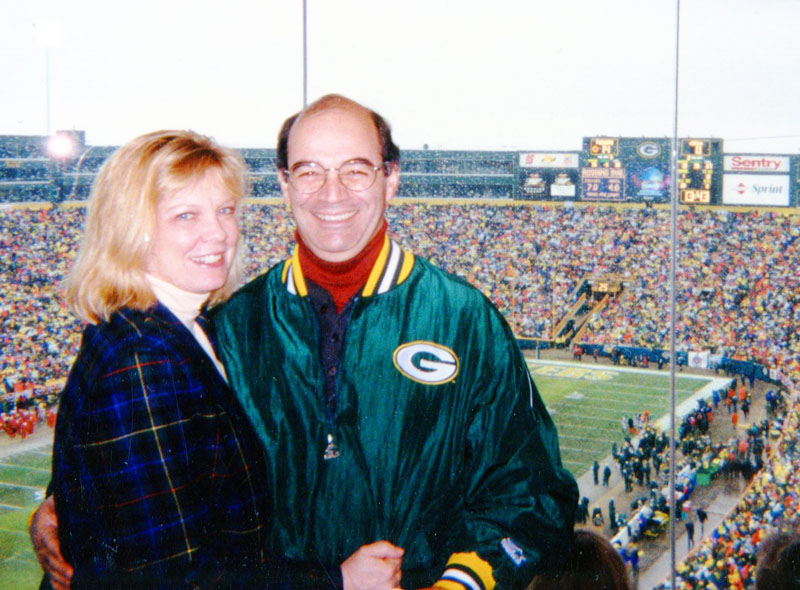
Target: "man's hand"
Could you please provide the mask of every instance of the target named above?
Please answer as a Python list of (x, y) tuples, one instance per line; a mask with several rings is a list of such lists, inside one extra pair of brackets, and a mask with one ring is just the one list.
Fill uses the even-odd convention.
[(362, 546), (342, 563), (341, 567), (344, 590), (390, 590), (399, 586), (401, 575), (401, 567), (404, 550), (386, 541), (379, 541), (371, 544)]
[(49, 576), (53, 590), (69, 590), (73, 569), (64, 559), (60, 552), (58, 537), (57, 521), (53, 495), (47, 497), (32, 516), (29, 528), (29, 532), (37, 558), (42, 568)]

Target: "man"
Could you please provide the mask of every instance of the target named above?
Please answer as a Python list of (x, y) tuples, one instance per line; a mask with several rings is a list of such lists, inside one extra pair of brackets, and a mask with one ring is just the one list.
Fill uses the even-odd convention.
[[(435, 586), (444, 590), (524, 588), (535, 574), (568, 552), (578, 488), (561, 464), (556, 433), (509, 328), (495, 308), (478, 291), (401, 248), (386, 235), (384, 211), (399, 187), (399, 152), (384, 119), (359, 104), (339, 96), (325, 96), (285, 122), (279, 138), (277, 162), (282, 193), (297, 225), (297, 245), (291, 257), (241, 289), (216, 315), (220, 352), (232, 385), (263, 442), (267, 457), (271, 528), (267, 549), (288, 558), (324, 564), (332, 572), (361, 546), (383, 542), (390, 561), (397, 558), (390, 548), (402, 548), (402, 586), (408, 589)], [(391, 587), (350, 579), (351, 587)]]
[(697, 508), (696, 513), (700, 524), (701, 532), (701, 538), (704, 533), (704, 524), (708, 517), (707, 512), (702, 508)]
[(326, 96), (286, 122), (280, 134), (277, 159), (281, 189), (297, 225), (297, 246), (291, 258), (243, 288), (221, 311), (215, 322), (230, 379), (267, 448), (275, 523), (271, 549), (292, 558), (337, 564), (361, 545), (384, 539), (404, 549), (402, 587), (438, 586), (444, 588), (524, 587), (547, 562), (567, 551), (577, 497), (575, 481), (561, 466), (555, 431), (508, 326), (496, 310), (478, 291), (403, 249), (387, 237), (384, 211), (399, 187), (399, 152), (382, 117), (340, 96)]

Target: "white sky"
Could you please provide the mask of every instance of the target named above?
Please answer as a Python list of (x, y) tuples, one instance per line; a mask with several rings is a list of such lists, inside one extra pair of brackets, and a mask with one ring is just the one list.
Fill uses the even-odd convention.
[[(408, 0), (387, 3), (364, 0), (308, 0), (309, 98), (339, 91), (376, 109), (390, 119), (400, 148), (502, 149), (579, 150), (581, 137), (604, 134), (628, 136), (670, 136), (674, 126), (675, 0), (565, 0), (561, 2)], [(0, 134), (44, 134), (47, 126), (46, 57), (49, 53), (51, 129), (84, 129), (91, 145), (118, 145), (139, 134), (159, 128), (190, 127), (236, 147), (272, 147), (281, 121), (302, 106), (302, 0), (118, 0), (32, 0), (5, 4), (0, 27)], [(683, 0), (681, 8), (679, 135), (723, 137), (726, 152), (800, 153), (800, 76), (796, 75), (800, 50), (800, 0)], [(60, 30), (60, 42), (47, 51), (36, 38), (51, 22)]]

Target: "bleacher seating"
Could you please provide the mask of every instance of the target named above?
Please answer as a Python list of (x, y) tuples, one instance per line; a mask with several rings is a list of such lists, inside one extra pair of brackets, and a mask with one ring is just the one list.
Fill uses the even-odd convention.
[[(515, 177), (505, 159), (489, 155), (469, 167), (443, 160), (441, 166), (424, 154), (405, 159), (401, 197), (476, 197), (474, 203), (395, 200), (387, 212), (391, 234), (411, 250), (473, 283), (497, 305), (518, 336), (552, 341), (555, 326), (575, 301), (576, 289), (591, 276), (618, 276), (625, 288), (607, 298), (581, 331), (581, 342), (594, 347), (634, 346), (649, 350), (669, 347), (668, 318), (669, 212), (666, 208), (553, 203), (491, 203), (492, 199), (513, 198)], [(79, 344), (81, 327), (65, 308), (60, 285), (76, 253), (85, 210), (80, 206), (51, 205), (61, 200), (85, 199), (97, 170), (114, 148), (93, 147), (63, 166), (55, 183), (52, 164), (42, 153), (41, 141), (0, 138), (0, 278), (4, 286), (0, 294), (0, 401), (10, 408), (21, 399), (39, 409), (54, 405)], [(680, 351), (705, 350), (736, 359), (755, 361), (800, 381), (800, 276), (795, 269), (800, 256), (800, 213), (734, 209), (680, 209), (678, 217), (677, 346)], [(800, 514), (797, 504), (800, 427), (800, 414), (794, 409), (782, 419), (781, 430), (789, 442), (748, 491), (737, 511), (678, 570), (685, 583), (708, 579), (708, 561), (725, 574), (747, 568), (751, 548), (779, 523)], [(293, 240), (293, 222), (284, 206), (256, 202), (245, 207), (243, 230), (248, 274), (251, 278), (287, 256)], [(279, 192), (272, 150), (245, 150), (253, 197), (277, 197)], [(763, 503), (764, 494), (784, 498), (791, 494), (795, 502), (784, 511), (782, 502)]]
[[(592, 272), (622, 276), (627, 286), (588, 321), (581, 340), (589, 344), (638, 346), (651, 349), (668, 348), (669, 339), (666, 279), (668, 252), (668, 211), (630, 208), (426, 203), (397, 200), (387, 211), (392, 234), (414, 251), (478, 286), (502, 311), (518, 336), (550, 340), (554, 326), (572, 304), (576, 285)], [(800, 257), (800, 238), (797, 215), (775, 215), (763, 212), (684, 211), (679, 214), (682, 256), (678, 271), (678, 303), (677, 344), (680, 350), (707, 350), (733, 358), (750, 359), (790, 373), (800, 373), (800, 337), (795, 327), (800, 321), (800, 279), (792, 266)], [(6, 311), (3, 336), (8, 344), (30, 330), (45, 330), (51, 320), (71, 330), (76, 328), (62, 308), (57, 290), (77, 247), (83, 208), (49, 207), (43, 210), (9, 208), (0, 211), (0, 245), (6, 254), (0, 267), (5, 288), (0, 300), (0, 308)], [(283, 205), (248, 205), (244, 226), (250, 277), (285, 257), (292, 241), (293, 225)], [(74, 350), (64, 345), (75, 341), (68, 336), (53, 338), (56, 356), (66, 367)], [(4, 359), (0, 371), (15, 371), (17, 366)], [(26, 364), (37, 367), (40, 359), (31, 357)]]

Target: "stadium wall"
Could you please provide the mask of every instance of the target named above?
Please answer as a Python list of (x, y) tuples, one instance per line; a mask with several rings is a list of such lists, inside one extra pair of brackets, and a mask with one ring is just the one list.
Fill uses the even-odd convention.
[[(670, 199), (670, 141), (666, 138), (585, 137), (581, 149), (573, 151), (512, 151), (404, 150), (401, 155), (403, 175), (398, 198), (480, 199), (573, 203), (638, 203), (654, 205), (668, 203)], [(760, 208), (765, 206), (800, 207), (800, 156), (776, 154), (724, 154), (720, 139), (682, 139), (677, 177), (680, 202), (685, 205), (704, 206), (734, 205)], [(44, 136), (0, 136), (0, 202), (13, 202), (85, 200), (99, 168), (115, 146), (85, 146), (83, 131), (57, 133), (70, 146), (69, 150), (57, 152), (51, 147), (52, 139)], [(252, 198), (279, 197), (275, 149), (240, 149), (248, 167)]]

